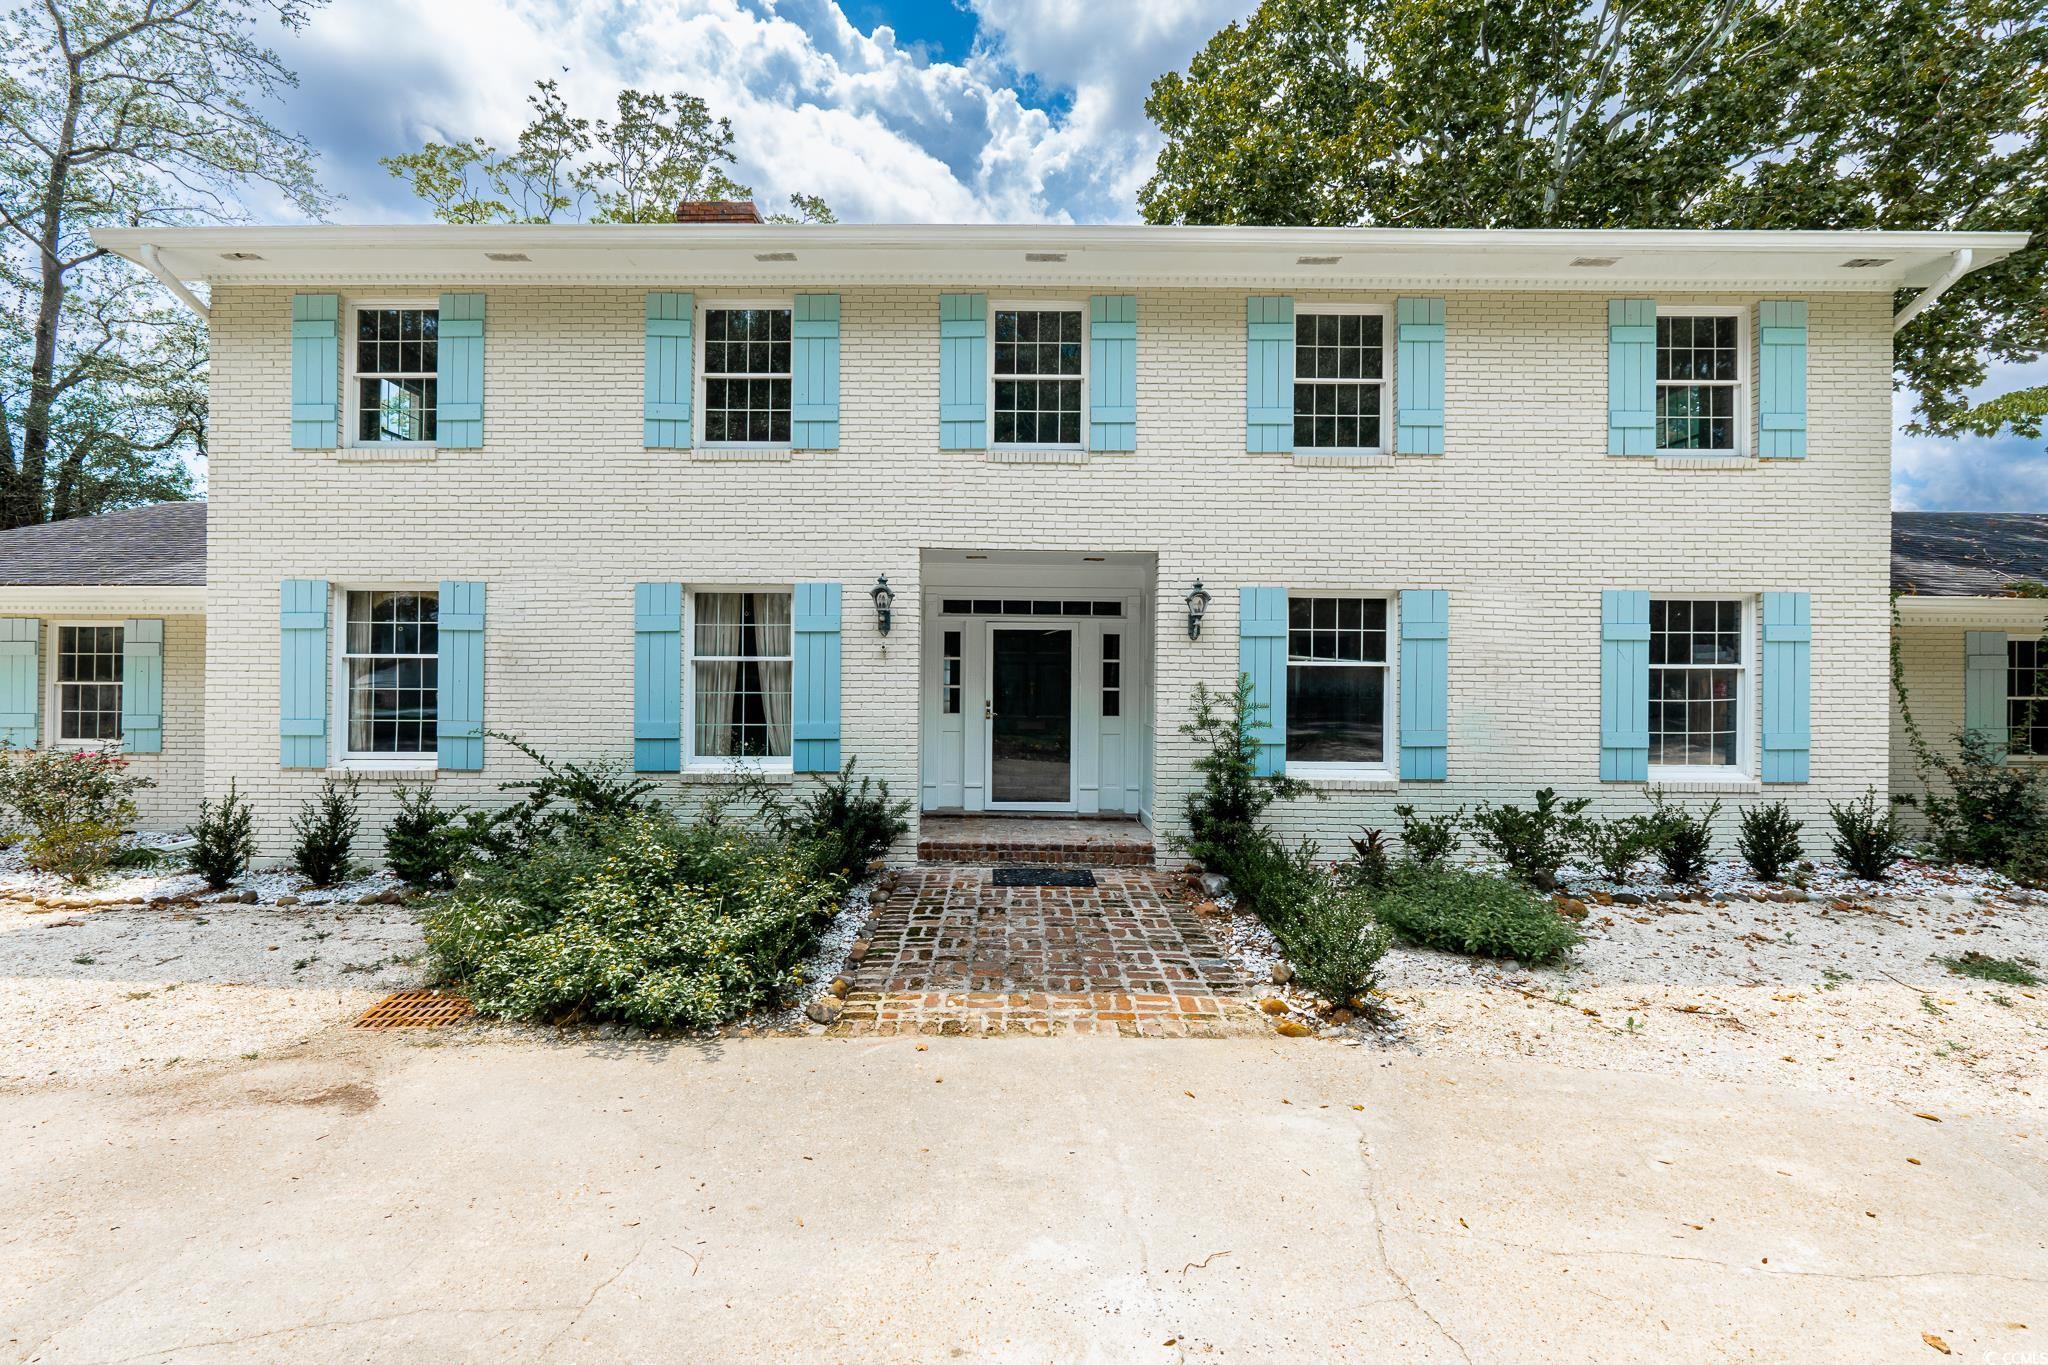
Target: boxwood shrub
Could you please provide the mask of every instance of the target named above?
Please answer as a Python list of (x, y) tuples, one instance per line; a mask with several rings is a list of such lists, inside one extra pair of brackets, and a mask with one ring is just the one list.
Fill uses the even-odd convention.
[(1456, 866), (1408, 866), (1398, 868), (1374, 903), (1378, 915), (1401, 939), (1414, 945), (1474, 956), (1511, 958), (1539, 966), (1558, 960), (1583, 941), (1577, 929), (1555, 911), (1548, 898), (1513, 880)]

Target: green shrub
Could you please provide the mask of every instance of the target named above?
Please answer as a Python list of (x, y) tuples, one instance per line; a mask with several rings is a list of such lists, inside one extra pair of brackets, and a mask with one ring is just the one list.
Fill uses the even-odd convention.
[(665, 812), (640, 810), (552, 838), (512, 865), (487, 867), (429, 908), (424, 920), (427, 942), (440, 975), (460, 981), (483, 1014), (542, 1021), (614, 1021), (655, 1028), (709, 1026), (767, 1003), (797, 985), (797, 969), (836, 908), (845, 883), (816, 875), (810, 851), (721, 823), (680, 824)]
[(1511, 874), (1538, 890), (1549, 891), (1555, 888), (1558, 870), (1582, 841), (1585, 822), (1581, 815), (1590, 802), (1587, 798), (1559, 800), (1554, 790), (1546, 787), (1536, 792), (1532, 808), (1481, 803), (1469, 819), (1476, 843), (1506, 866)]
[(342, 880), (347, 875), (351, 850), (360, 826), (358, 810), (359, 781), (353, 773), (338, 781), (332, 778), (323, 779), (320, 795), (304, 803), (292, 824), (296, 835), (291, 866), (315, 885), (326, 886)]
[(1832, 840), (1832, 851), (1839, 863), (1853, 875), (1866, 880), (1881, 881), (1887, 878), (1890, 868), (1905, 854), (1905, 837), (1894, 812), (1879, 803), (1873, 789), (1867, 789), (1865, 797), (1853, 803), (1830, 803), (1829, 810), (1836, 832)]
[(869, 862), (882, 854), (908, 830), (909, 800), (892, 799), (887, 781), (862, 777), (857, 788), (852, 783), (855, 761), (849, 758), (838, 774), (817, 783), (803, 799), (792, 802), (783, 792), (754, 777), (740, 782), (739, 789), (751, 795), (759, 807), (765, 824), (779, 839), (807, 851), (820, 873), (857, 877)]
[(187, 829), (194, 842), (186, 854), (186, 866), (191, 872), (204, 878), (209, 888), (220, 891), (247, 873), (256, 848), (253, 830), (253, 813), (248, 803), (240, 796), (232, 778), (229, 793), (217, 804), (202, 799), (198, 820)]
[(399, 809), (385, 831), (386, 858), (393, 872), (410, 887), (422, 889), (448, 885), (467, 848), (462, 813), (438, 806), (433, 786), (424, 784), (414, 787), (399, 785), (392, 790)]
[(1586, 857), (1607, 881), (1619, 885), (1627, 882), (1636, 863), (1655, 847), (1656, 831), (1648, 818), (1640, 816), (1622, 816), (1604, 819), (1590, 818), (1585, 823), (1581, 846)]
[(132, 826), (138, 814), (133, 793), (156, 786), (154, 780), (129, 772), (129, 760), (116, 749), (17, 749), (0, 747), (0, 802), (26, 831), (23, 847), (29, 866), (85, 883), (106, 869), (119, 851), (122, 832)]
[(1648, 817), (1655, 852), (1668, 883), (1689, 884), (1697, 881), (1705, 872), (1714, 844), (1713, 823), (1723, 806), (1717, 798), (1703, 811), (1696, 814), (1667, 801), (1661, 790), (1653, 789), (1649, 794), (1654, 809)]
[(2017, 884), (2037, 889), (2048, 885), (2048, 830), (2016, 843), (2005, 860), (1996, 870)]
[(1932, 783), (1922, 800), (1930, 841), (1939, 857), (1995, 869), (2014, 859), (2023, 847), (2048, 833), (2048, 791), (2043, 791), (2044, 770), (2035, 764), (2011, 762), (2007, 745), (1980, 732), (1966, 731), (1957, 735), (1957, 755), (1935, 764), (1948, 789), (1944, 794)]
[(1283, 774), (1268, 776), (1257, 775), (1258, 746), (1252, 734), (1259, 713), (1267, 708), (1254, 700), (1250, 677), (1240, 673), (1231, 696), (1220, 697), (1198, 681), (1190, 719), (1179, 727), (1179, 732), (1205, 746), (1193, 765), (1202, 776), (1202, 786), (1188, 796), (1183, 809), (1188, 833), (1170, 837), (1170, 846), (1237, 882), (1228, 866), (1238, 849), (1247, 847), (1260, 836), (1259, 819), (1274, 801), (1321, 795), (1320, 791)]
[(1375, 889), (1384, 884), (1390, 872), (1392, 865), (1384, 836), (1379, 829), (1366, 829), (1362, 835), (1352, 837), (1350, 841), (1353, 851), (1352, 857), (1337, 868), (1337, 874), (1345, 884), (1368, 890)]
[(1377, 915), (1401, 938), (1416, 945), (1468, 955), (1515, 958), (1529, 964), (1546, 964), (1564, 956), (1582, 941), (1579, 932), (1556, 912), (1547, 898), (1508, 878), (1456, 867), (1410, 868), (1399, 870), (1373, 904)]
[(1345, 886), (1326, 875), (1311, 880), (1274, 929), (1298, 982), (1336, 1007), (1346, 1007), (1377, 984), (1379, 964), (1392, 940), (1389, 930), (1377, 920), (1369, 892), (1359, 887)]
[(1779, 882), (1786, 870), (1802, 856), (1803, 848), (1799, 835), (1804, 823), (1793, 818), (1787, 802), (1777, 801), (1745, 807), (1739, 814), (1737, 850), (1752, 873), (1764, 882)]
[(1328, 876), (1320, 864), (1320, 846), (1307, 840), (1291, 849), (1269, 831), (1255, 828), (1250, 835), (1233, 847), (1220, 853), (1212, 866), (1226, 877), (1239, 905), (1275, 929), (1292, 906), (1305, 898), (1317, 880)]
[(1419, 815), (1413, 805), (1403, 804), (1394, 808), (1401, 822), (1401, 840), (1407, 858), (1416, 864), (1430, 866), (1443, 862), (1456, 852), (1461, 840), (1458, 830), (1466, 815), (1463, 805), (1448, 814)]

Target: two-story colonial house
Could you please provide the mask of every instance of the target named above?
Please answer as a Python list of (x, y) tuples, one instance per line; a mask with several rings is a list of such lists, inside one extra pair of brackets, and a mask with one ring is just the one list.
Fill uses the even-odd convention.
[[(158, 682), (140, 706), (96, 692), (91, 739), (139, 715), (145, 744), (203, 733), (203, 779), (179, 794), (187, 808), (233, 781), (255, 801), (267, 850), (325, 775), (357, 773), (381, 825), (390, 784), (430, 779), (453, 802), (505, 801), (528, 761), (485, 730), (579, 761), (610, 756), (688, 798), (742, 763), (798, 783), (854, 757), (928, 814), (1123, 816), (1161, 834), (1178, 826), (1197, 772), (1182, 732), (1196, 684), (1227, 690), (1241, 671), (1262, 706), (1261, 763), (1307, 779), (1327, 797), (1275, 812), (1330, 849), (1398, 804), (1449, 809), (1538, 787), (1640, 810), (1646, 790), (1823, 806), (1887, 783), (1887, 588), (1893, 334), (1899, 290), (1929, 297), (2025, 242), (2017, 235), (722, 224), (670, 226), (153, 228), (98, 238), (175, 285), (211, 323), (212, 400), (202, 688)], [(55, 681), (148, 647), (115, 631), (66, 631), (60, 613), (15, 605), (0, 703), (30, 741), (76, 742)]]

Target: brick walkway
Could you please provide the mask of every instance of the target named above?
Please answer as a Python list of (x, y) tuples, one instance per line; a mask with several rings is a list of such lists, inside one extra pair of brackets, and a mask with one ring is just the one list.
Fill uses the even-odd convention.
[(1155, 861), (1152, 836), (1139, 821), (1130, 818), (928, 814), (921, 816), (918, 855), (921, 862), (981, 865), (1003, 861), (1050, 865), (1151, 867)]
[(1248, 996), (1249, 983), (1226, 958), (1205, 919), (1193, 913), (1176, 879), (1152, 870), (1096, 868), (1097, 888), (995, 887), (988, 867), (923, 866), (906, 871), (895, 893), (878, 908), (870, 927), (871, 948), (855, 974), (834, 1034), (1115, 1034), (1156, 1037), (1221, 1036), (1265, 1030)]

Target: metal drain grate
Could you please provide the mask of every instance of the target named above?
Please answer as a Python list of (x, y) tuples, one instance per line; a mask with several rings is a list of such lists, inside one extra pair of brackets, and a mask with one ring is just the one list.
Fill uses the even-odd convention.
[(354, 1027), (376, 1030), (443, 1027), (472, 1017), (474, 1010), (470, 1002), (461, 996), (428, 990), (396, 992), (362, 1013)]

